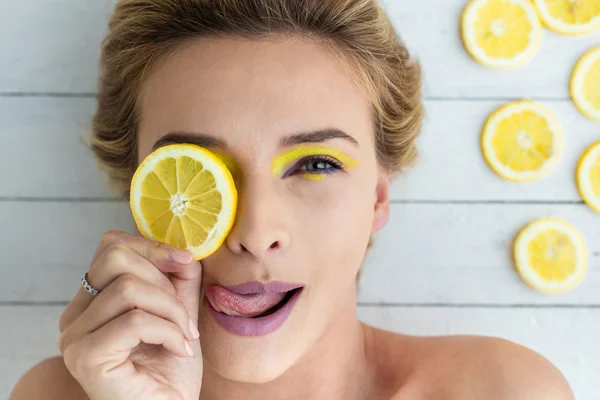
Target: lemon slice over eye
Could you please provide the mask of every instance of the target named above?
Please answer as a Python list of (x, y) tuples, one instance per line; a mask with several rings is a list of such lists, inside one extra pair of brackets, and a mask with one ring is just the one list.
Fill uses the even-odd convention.
[(543, 293), (561, 293), (572, 289), (582, 281), (587, 271), (587, 250), (583, 236), (574, 226), (563, 220), (555, 218), (545, 218), (535, 220), (524, 227), (518, 235), (514, 247), (514, 254), (517, 270), (522, 279), (531, 287)]
[(540, 16), (544, 24), (551, 30), (564, 35), (576, 35), (587, 34), (600, 27), (600, 1), (596, 0), (534, 0)]
[(523, 65), (532, 59), (538, 49), (541, 38), (542, 26), (534, 6), (529, 0), (472, 0), (465, 9), (462, 16), (462, 38), (468, 52), (476, 61), (486, 66), (497, 68), (515, 68)]
[(600, 213), (600, 140), (587, 149), (580, 159), (577, 169), (577, 183), (580, 194), (587, 205), (595, 211)]
[(148, 239), (156, 240), (193, 253), (196, 259), (202, 259), (216, 251), (222, 244), (232, 227), (235, 217), (237, 205), (237, 193), (232, 176), (226, 166), (216, 155), (201, 147), (189, 144), (175, 144), (162, 147), (147, 156), (138, 167), (131, 182), (130, 205), (135, 222), (141, 234)]
[(547, 108), (535, 102), (527, 101), (517, 101), (503, 106), (494, 112), (488, 119), (483, 129), (481, 143), (484, 157), (489, 166), (502, 178), (510, 181), (521, 182), (537, 180), (547, 175), (555, 168), (562, 156), (563, 150), (563, 133), (561, 124)]
[[(576, 65), (572, 74), (570, 86), (571, 96), (576, 106), (584, 115), (593, 120), (600, 121), (600, 47), (596, 47), (583, 55)], [(600, 0), (598, 2), (600, 6)]]

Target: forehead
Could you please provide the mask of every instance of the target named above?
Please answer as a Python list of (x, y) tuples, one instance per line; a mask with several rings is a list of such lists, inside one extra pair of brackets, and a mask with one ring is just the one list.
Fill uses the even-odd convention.
[(323, 46), (301, 38), (284, 38), (255, 41), (235, 38), (204, 39), (185, 45), (159, 64), (145, 83), (140, 98), (140, 132), (154, 141), (171, 131), (207, 132), (241, 144), (246, 140), (254, 144), (277, 137), (310, 130), (334, 128), (348, 132), (363, 143), (372, 131), (369, 102), (364, 91), (348, 65)]

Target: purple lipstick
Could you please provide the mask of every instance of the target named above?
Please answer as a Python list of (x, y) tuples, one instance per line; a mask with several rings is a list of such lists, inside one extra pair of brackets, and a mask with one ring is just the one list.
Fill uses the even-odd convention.
[(287, 320), (302, 291), (303, 285), (276, 281), (265, 284), (255, 281), (233, 286), (208, 285), (205, 290), (208, 308), (215, 321), (229, 332), (242, 336), (263, 336), (276, 330)]

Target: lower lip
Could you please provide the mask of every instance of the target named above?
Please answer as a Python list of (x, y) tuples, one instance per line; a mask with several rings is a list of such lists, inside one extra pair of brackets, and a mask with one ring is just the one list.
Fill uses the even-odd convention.
[(264, 317), (256, 318), (251, 318), (235, 316), (230, 316), (215, 310), (208, 300), (205, 301), (215, 321), (228, 331), (234, 334), (242, 336), (262, 336), (273, 332), (279, 328), (287, 320), (303, 289), (300, 289), (290, 298), (284, 306), (272, 314)]

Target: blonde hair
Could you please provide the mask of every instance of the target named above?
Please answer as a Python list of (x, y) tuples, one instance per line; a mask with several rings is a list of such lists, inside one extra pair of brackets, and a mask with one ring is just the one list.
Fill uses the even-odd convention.
[(92, 149), (101, 164), (108, 172), (111, 181), (125, 197), (129, 196), (130, 181), (137, 165), (138, 99), (142, 84), (157, 63), (186, 43), (195, 39), (226, 36), (258, 39), (281, 35), (302, 35), (329, 45), (348, 60), (362, 82), (371, 100), (376, 150), (379, 163), (395, 173), (412, 164), (417, 156), (415, 140), (420, 130), (423, 117), (421, 98), (421, 72), (419, 64), (411, 58), (407, 49), (401, 42), (386, 14), (376, 0), (119, 0), (109, 23), (109, 31), (103, 42), (100, 64), (101, 72), (98, 88), (98, 102), (93, 121)]

